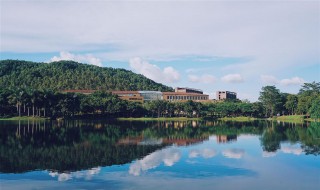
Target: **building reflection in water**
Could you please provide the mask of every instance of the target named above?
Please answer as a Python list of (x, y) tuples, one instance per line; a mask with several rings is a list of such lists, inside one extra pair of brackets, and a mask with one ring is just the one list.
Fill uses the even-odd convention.
[(138, 137), (128, 137), (120, 139), (117, 143), (117, 145), (171, 145), (173, 144), (179, 146), (186, 146), (201, 143), (201, 142), (209, 140), (209, 136), (198, 137), (194, 138), (184, 137), (169, 137), (171, 136), (164, 138), (144, 138), (142, 135)]
[(218, 135), (216, 136), (217, 142), (218, 143), (226, 143), (233, 142), (237, 141), (237, 135)]

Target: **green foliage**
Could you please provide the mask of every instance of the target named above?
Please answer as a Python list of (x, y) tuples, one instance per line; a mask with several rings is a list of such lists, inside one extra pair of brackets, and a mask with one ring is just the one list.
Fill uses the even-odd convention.
[(311, 95), (316, 95), (320, 93), (320, 82), (316, 82), (314, 81), (311, 83), (304, 83), (304, 84), (299, 91), (299, 95), (306, 95), (310, 96)]
[(270, 117), (274, 115), (277, 112), (275, 111), (279, 111), (278, 108), (281, 104), (281, 100), (282, 98), (279, 89), (278, 89), (274, 86), (264, 86), (266, 87), (262, 87), (262, 92), (261, 90), (259, 99), (262, 103), (264, 106), (266, 110), (266, 117)]
[[(219, 117), (236, 117), (240, 116), (253, 117), (270, 117), (280, 113), (281, 115), (292, 114), (309, 114), (314, 118), (318, 118), (318, 104), (317, 99), (320, 95), (320, 82), (305, 83), (301, 88), (298, 95), (294, 95), (280, 92), (275, 86), (267, 86), (263, 87), (259, 98), (260, 102), (251, 103), (248, 101), (233, 100), (215, 103), (202, 103), (190, 101), (184, 102), (169, 102), (161, 100), (149, 102), (143, 104), (124, 101), (106, 92), (113, 90), (149, 90), (172, 91), (172, 88), (157, 83), (141, 75), (138, 75), (123, 69), (103, 68), (95, 66), (77, 63), (72, 61), (61, 61), (48, 64), (13, 60), (0, 61), (0, 86), (5, 88), (0, 88), (0, 117), (21, 116), (36, 116), (56, 118), (57, 117), (69, 117), (92, 116), (96, 115), (112, 117), (204, 117), (212, 118)], [(95, 93), (87, 96), (80, 94), (69, 93), (65, 94), (60, 92), (69, 89), (92, 89), (99, 90)]]
[(289, 94), (287, 97), (287, 99), (285, 105), (286, 109), (289, 110), (290, 113), (293, 114), (294, 114), (297, 108), (298, 103), (298, 99), (297, 95)]
[(319, 96), (314, 100), (313, 99), (312, 104), (309, 110), (310, 116), (310, 117), (314, 119), (318, 119), (319, 121), (320, 117), (320, 96)]
[(304, 83), (304, 84), (300, 90), (298, 95), (298, 99), (297, 112), (301, 114), (305, 114), (309, 113), (309, 111), (314, 101), (318, 100), (317, 99), (320, 95), (320, 83), (313, 82), (311, 83)]
[(143, 76), (124, 69), (104, 68), (91, 65), (83, 64), (71, 61), (62, 61), (50, 63), (37, 63), (25, 61), (11, 60), (2, 60), (0, 63), (0, 86), (4, 86), (8, 88), (15, 87), (38, 89), (50, 89), (58, 91), (70, 89), (90, 89), (107, 91), (108, 90), (149, 90), (172, 91), (172, 88), (155, 82)]

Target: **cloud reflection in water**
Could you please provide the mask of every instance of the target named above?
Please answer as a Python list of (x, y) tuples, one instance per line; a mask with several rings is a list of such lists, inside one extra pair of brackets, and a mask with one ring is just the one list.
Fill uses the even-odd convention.
[(58, 177), (58, 181), (67, 181), (72, 179), (73, 178), (81, 179), (80, 178), (87, 180), (91, 180), (93, 176), (99, 174), (101, 170), (101, 168), (100, 167), (96, 167), (89, 170), (83, 171), (79, 171), (68, 173), (62, 173), (54, 172), (50, 171), (49, 174), (52, 177)]
[(300, 155), (304, 152), (303, 151), (300, 147), (288, 146), (284, 146), (286, 147), (282, 147), (281, 150), (282, 152), (288, 154)]
[(200, 149), (195, 149), (190, 151), (189, 154), (189, 158), (196, 158), (200, 156), (204, 158), (211, 158), (215, 156), (216, 156), (217, 152), (213, 149), (206, 148), (199, 150)]
[(242, 158), (244, 156), (245, 152), (243, 149), (239, 149), (234, 148), (230, 149), (227, 149), (222, 151), (223, 156), (228, 157), (226, 158), (238, 159)]
[(136, 176), (140, 175), (142, 171), (146, 171), (150, 169), (158, 167), (162, 162), (167, 166), (172, 166), (177, 162), (179, 161), (181, 157), (181, 153), (179, 149), (175, 148), (168, 148), (166, 149), (160, 150), (155, 152), (148, 155), (142, 159), (135, 162), (136, 163), (131, 164), (129, 170), (129, 174)]

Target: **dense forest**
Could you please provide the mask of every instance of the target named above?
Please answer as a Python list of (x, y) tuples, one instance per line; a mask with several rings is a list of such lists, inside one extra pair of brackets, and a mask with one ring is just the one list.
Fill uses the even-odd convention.
[(73, 61), (63, 61), (48, 63), (38, 63), (26, 61), (10, 60), (2, 60), (0, 63), (0, 86), (8, 88), (15, 87), (36, 89), (49, 90), (47, 89), (58, 91), (72, 89), (81, 89), (104, 90), (104, 91), (111, 90), (149, 90), (170, 91), (174, 90), (172, 88), (155, 82), (143, 76), (124, 69), (118, 69), (102, 67), (78, 63)]
[[(264, 86), (261, 90), (258, 102), (254, 102), (235, 100), (219, 102), (214, 101), (203, 103), (190, 101), (184, 102), (170, 102), (162, 100), (158, 100), (144, 103), (130, 102), (120, 99), (115, 95), (110, 94), (107, 90), (172, 90), (172, 88), (156, 83), (144, 77), (122, 69), (103, 68), (67, 61), (56, 62), (49, 64), (7, 60), (0, 63), (0, 117), (25, 116), (57, 118), (70, 118), (85, 117), (89, 118), (132, 117), (198, 117), (209, 118), (226, 117), (247, 116), (261, 118), (265, 118), (282, 115), (306, 115), (316, 119), (320, 118), (320, 82), (305, 83), (301, 88), (298, 94), (290, 94), (281, 92), (274, 86)], [(88, 95), (73, 93), (61, 93), (61, 89), (99, 89), (95, 93)]]

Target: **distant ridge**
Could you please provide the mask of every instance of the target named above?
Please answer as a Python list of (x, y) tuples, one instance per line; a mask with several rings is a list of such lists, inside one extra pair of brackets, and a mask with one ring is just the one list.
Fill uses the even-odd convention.
[(173, 91), (172, 88), (156, 82), (143, 76), (124, 69), (120, 69), (101, 67), (69, 61), (61, 61), (49, 63), (41, 63), (17, 60), (0, 60), (0, 87), (12, 88), (17, 87), (23, 87), (37, 89), (49, 89), (61, 91), (62, 90), (70, 90), (74, 89), (85, 90), (150, 90), (169, 91)]

